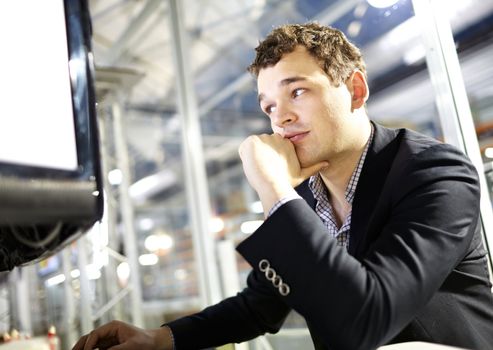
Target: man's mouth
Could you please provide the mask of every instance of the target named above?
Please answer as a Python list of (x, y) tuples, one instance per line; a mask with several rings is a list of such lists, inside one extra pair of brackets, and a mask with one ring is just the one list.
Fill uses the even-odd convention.
[(296, 143), (301, 141), (309, 132), (297, 132), (295, 133), (290, 133), (285, 135), (285, 138), (289, 139), (291, 142)]

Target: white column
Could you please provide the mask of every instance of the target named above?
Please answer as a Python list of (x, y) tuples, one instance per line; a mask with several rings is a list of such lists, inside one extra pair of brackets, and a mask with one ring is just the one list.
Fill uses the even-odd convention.
[(199, 283), (200, 298), (202, 306), (218, 302), (221, 298), (220, 288), (216, 261), (214, 251), (214, 242), (208, 227), (211, 214), (203, 151), (203, 146), (200, 127), (198, 109), (194, 91), (191, 66), (188, 60), (190, 56), (188, 49), (189, 45), (187, 41), (186, 32), (184, 27), (183, 2), (178, 0), (169, 1), (170, 8), (169, 15), (173, 40), (173, 50), (179, 100), (178, 107), (182, 122), (182, 136), (184, 167), (187, 201), (190, 211), (190, 221), (194, 246), (194, 251)]
[(118, 167), (123, 174), (122, 181), (119, 187), (121, 211), (124, 230), (124, 244), (125, 254), (127, 257), (130, 270), (130, 275), (131, 295), (130, 293), (131, 305), (132, 323), (139, 328), (144, 326), (142, 310), (142, 291), (141, 287), (136, 234), (134, 227), (134, 212), (133, 207), (129, 193), (131, 169), (130, 170), (126, 139), (124, 129), (120, 104), (118, 97), (117, 102), (113, 103), (112, 108), (113, 127), (115, 140), (115, 148)]
[(477, 137), (457, 54), (450, 24), (445, 14), (444, 8), (451, 5), (449, 1), (437, 0), (412, 0), (416, 16), (421, 29), (426, 52), (426, 58), (431, 81), (436, 94), (436, 101), (443, 130), (445, 141), (454, 145), (465, 152), (469, 157), (479, 173), (481, 192), (480, 208), (481, 214), (482, 229), (485, 245), (489, 252), (490, 268), (492, 263), (493, 233), (493, 213)]
[(92, 319), (91, 291), (88, 277), (86, 268), (88, 264), (87, 256), (87, 252), (86, 241), (88, 239), (84, 236), (77, 241), (78, 262), (78, 266), (80, 273), (79, 279), (80, 285), (80, 319), (81, 325), (80, 329), (82, 334), (86, 334), (90, 332), (94, 327)]
[(71, 275), (72, 265), (70, 259), (70, 247), (66, 247), (61, 253), (62, 257), (63, 272), (65, 276), (64, 287), (64, 302), (65, 308), (63, 316), (64, 324), (64, 332), (66, 336), (64, 344), (64, 348), (70, 348), (74, 345), (77, 340), (77, 333), (75, 327), (75, 319), (76, 315), (74, 299), (74, 295), (72, 287), (72, 279)]
[(29, 292), (31, 287), (29, 281), (33, 271), (33, 266), (28, 266), (21, 268), (16, 268), (10, 273), (13, 275), (10, 281), (13, 285), (15, 293), (13, 306), (17, 309), (11, 312), (17, 312), (17, 323), (12, 324), (12, 327), (17, 327), (17, 330), (23, 332), (32, 333), (31, 307), (30, 304), (30, 294)]

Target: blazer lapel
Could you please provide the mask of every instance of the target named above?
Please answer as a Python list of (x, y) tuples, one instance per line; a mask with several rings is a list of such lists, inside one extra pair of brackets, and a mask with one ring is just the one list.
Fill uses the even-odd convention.
[(372, 143), (366, 157), (360, 177), (357, 186), (352, 206), (350, 237), (348, 250), (351, 255), (358, 256), (367, 245), (363, 244), (368, 234), (368, 227), (371, 219), (375, 214), (375, 210), (385, 210), (385, 208), (376, 208), (379, 197), (386, 180), (398, 147), (397, 131), (385, 128), (372, 122), (374, 129), (374, 135)]
[(312, 209), (315, 209), (316, 203), (316, 201), (309, 187), (308, 182), (309, 184), (309, 178), (302, 183), (298, 186), (295, 189), (300, 196), (305, 200)]

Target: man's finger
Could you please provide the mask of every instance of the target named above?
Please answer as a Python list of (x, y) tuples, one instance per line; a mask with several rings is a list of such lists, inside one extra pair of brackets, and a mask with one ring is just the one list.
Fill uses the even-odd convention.
[(86, 341), (87, 337), (87, 335), (84, 335), (79, 339), (73, 347), (72, 350), (82, 350)]
[(119, 343), (114, 342), (114, 339), (117, 339), (118, 330), (118, 326), (113, 322), (104, 325), (94, 330), (88, 334), (85, 344), (83, 348), (85, 350), (90, 350), (94, 349), (98, 345), (104, 345), (100, 344), (100, 340), (103, 340), (105, 346), (115, 345)]

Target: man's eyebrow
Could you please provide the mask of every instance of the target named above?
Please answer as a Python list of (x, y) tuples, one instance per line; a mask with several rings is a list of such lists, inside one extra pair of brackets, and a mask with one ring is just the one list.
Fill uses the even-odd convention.
[(284, 79), (280, 81), (279, 85), (285, 86), (295, 82), (308, 80), (304, 77), (300, 76), (295, 76), (293, 77), (289, 77)]
[[(281, 86), (286, 86), (295, 82), (308, 80), (305, 77), (301, 76), (292, 76), (294, 77), (289, 77), (282, 80), (277, 84)], [(265, 97), (266, 96), (262, 93), (261, 92), (258, 96), (258, 102), (260, 103)]]

